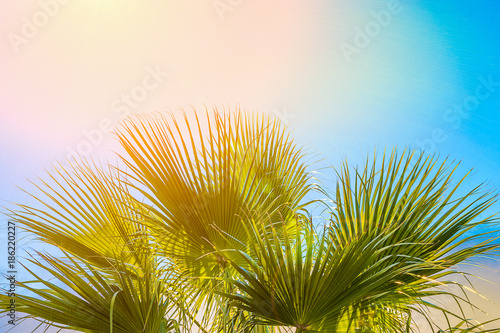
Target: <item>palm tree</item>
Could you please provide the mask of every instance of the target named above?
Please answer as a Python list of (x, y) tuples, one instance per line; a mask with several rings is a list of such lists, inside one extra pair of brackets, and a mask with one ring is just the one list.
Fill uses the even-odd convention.
[[(191, 119), (185, 114), (182, 121), (162, 114), (134, 117), (127, 120), (116, 134), (127, 155), (121, 157), (124, 167), (110, 166), (84, 161), (57, 170), (35, 183), (41, 194), (31, 194), (39, 203), (38, 207), (22, 205), (10, 211), (9, 217), (40, 240), (61, 250), (61, 257), (38, 252), (24, 263), (34, 280), (18, 283), (22, 293), (17, 297), (18, 311), (49, 325), (85, 332), (285, 332), (412, 332), (418, 329), (412, 319), (417, 314), (424, 316), (434, 332), (475, 332), (487, 331), (464, 314), (439, 305), (437, 298), (449, 297), (462, 305), (475, 306), (467, 298), (445, 288), (450, 284), (467, 289), (450, 278), (461, 273), (456, 266), (479, 255), (493, 255), (498, 247), (490, 232), (475, 232), (489, 224), (496, 223), (494, 216), (483, 216), (495, 202), (495, 196), (480, 186), (467, 193), (460, 193), (462, 180), (453, 184), (456, 164), (408, 151), (397, 152), (367, 161), (363, 168), (351, 168), (346, 162), (337, 173), (336, 189), (313, 186), (303, 150), (298, 147), (280, 122), (261, 115), (215, 111)], [(313, 202), (325, 203), (326, 224), (322, 229), (308, 211)], [(441, 310), (449, 324), (441, 328), (427, 309)], [(331, 199), (306, 203), (311, 193), (320, 191)], [(54, 278), (48, 282), (38, 274), (43, 270)], [(2, 304), (11, 300), (2, 294)]]

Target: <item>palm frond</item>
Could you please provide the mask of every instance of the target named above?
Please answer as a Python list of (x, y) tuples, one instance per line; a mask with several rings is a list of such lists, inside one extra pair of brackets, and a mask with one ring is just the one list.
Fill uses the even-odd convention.
[[(137, 182), (135, 187), (151, 201), (149, 220), (157, 235), (156, 241), (168, 256), (177, 259), (178, 264), (187, 268), (196, 266), (195, 276), (204, 275), (214, 276), (223, 271), (225, 264), (223, 257), (211, 254), (216, 249), (245, 247), (245, 231), (238, 216), (247, 211), (252, 211), (271, 216), (271, 220), (287, 219), (295, 214), (310, 187), (305, 165), (301, 162), (302, 152), (293, 142), (286, 130), (280, 123), (265, 116), (249, 115), (239, 111), (231, 113), (220, 113), (216, 110), (212, 113), (206, 112), (206, 119), (200, 119), (197, 114), (192, 122), (185, 113), (183, 122), (160, 113), (150, 116), (140, 116), (128, 120), (117, 136), (133, 162), (124, 157), (124, 161), (130, 169), (130, 178)], [(224, 234), (232, 235), (243, 243), (229, 243)]]
[(46, 243), (54, 245), (78, 257), (104, 268), (112, 267), (113, 259), (134, 265), (143, 261), (144, 256), (151, 252), (153, 245), (150, 241), (149, 234), (143, 222), (143, 216), (146, 214), (131, 196), (111, 167), (107, 170), (101, 167), (82, 160), (81, 163), (71, 163), (68, 169), (60, 168), (49, 174), (49, 180), (39, 179), (39, 183), (31, 182), (41, 193), (29, 193), (39, 206), (19, 205), (19, 209), (11, 211), (9, 217), (21, 227), (33, 234), (40, 240)]
[(364, 235), (341, 248), (337, 248), (325, 235), (317, 235), (311, 227), (311, 220), (298, 222), (299, 231), (290, 239), (286, 228), (282, 228), (284, 237), (278, 236), (276, 228), (261, 221), (253, 221), (248, 228), (251, 250), (255, 254), (256, 260), (245, 252), (236, 250), (219, 251), (223, 255), (229, 252), (236, 252), (247, 261), (247, 269), (240, 266), (228, 256), (227, 260), (238, 272), (241, 277), (223, 279), (238, 288), (232, 293), (216, 292), (232, 300), (235, 306), (253, 314), (257, 324), (294, 327), (299, 331), (307, 332), (334, 331), (351, 320), (349, 313), (353, 304), (360, 306), (364, 302), (370, 304), (396, 291), (387, 287), (396, 277), (404, 272), (415, 270), (419, 264), (407, 262), (404, 266), (395, 263), (388, 265), (384, 263), (393, 261), (392, 247), (400, 245), (384, 246), (384, 242), (397, 230), (387, 230), (386, 234), (374, 236), (373, 232)]
[[(38, 253), (41, 259), (28, 259), (33, 268), (24, 267), (34, 278), (30, 281), (20, 282), (18, 287), (21, 291), (16, 297), (16, 307), (18, 311), (27, 314), (22, 320), (29, 318), (41, 319), (53, 327), (77, 330), (83, 332), (121, 332), (125, 333), (138, 332), (168, 332), (182, 324), (178, 319), (178, 309), (173, 298), (178, 297), (179, 288), (183, 285), (182, 278), (171, 273), (166, 275), (160, 274), (154, 259), (143, 263), (139, 279), (132, 277), (127, 263), (116, 264), (115, 268), (111, 270), (98, 269), (90, 264), (80, 261), (66, 253), (64, 258), (56, 258), (47, 254)], [(39, 273), (43, 271), (50, 274), (53, 281), (42, 278)], [(2, 295), (1, 302), (9, 302), (8, 298)], [(29, 292), (35, 296), (28, 296)], [(3, 313), (6, 307), (2, 306)]]
[[(496, 201), (496, 196), (484, 189), (481, 185), (465, 192), (461, 187), (467, 175), (453, 183), (453, 177), (459, 164), (446, 161), (440, 162), (433, 156), (417, 155), (411, 151), (404, 150), (399, 157), (394, 149), (390, 155), (383, 154), (380, 162), (375, 156), (371, 162), (368, 158), (362, 169), (350, 167), (346, 162), (337, 174), (338, 180), (333, 199), (335, 206), (331, 213), (329, 233), (329, 240), (341, 248), (368, 233), (382, 235), (388, 230), (396, 230), (390, 238), (386, 238), (384, 246), (401, 245), (392, 248), (394, 252), (401, 254), (387, 261), (386, 265), (408, 262), (421, 262), (419, 269), (406, 272), (398, 278), (398, 293), (392, 294), (383, 307), (391, 308), (391, 303), (399, 307), (407, 305), (418, 312), (417, 304), (422, 304), (432, 296), (450, 297), (470, 306), (469, 300), (445, 291), (438, 292), (437, 288), (458, 284), (446, 277), (462, 273), (456, 269), (456, 265), (466, 263), (470, 259), (482, 254), (489, 256), (495, 255), (499, 245), (493, 234), (496, 229), (482, 230), (499, 224), (494, 216), (484, 216), (488, 210)], [(463, 313), (446, 313), (460, 320), (465, 320)], [(443, 308), (436, 306), (439, 310), (447, 312)], [(428, 307), (432, 304), (424, 303)]]

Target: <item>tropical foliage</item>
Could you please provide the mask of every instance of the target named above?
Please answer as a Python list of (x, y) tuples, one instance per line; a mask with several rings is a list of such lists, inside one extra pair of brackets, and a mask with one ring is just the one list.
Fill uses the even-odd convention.
[[(70, 162), (69, 167), (59, 167), (34, 183), (38, 191), (29, 193), (37, 204), (18, 206), (9, 210), (9, 218), (44, 243), (54, 247), (60, 256), (36, 251), (20, 262), (32, 276), (32, 280), (18, 283), (17, 310), (42, 324), (84, 332), (411, 332), (500, 332), (494, 320), (479, 324), (467, 316), (475, 306), (467, 296), (470, 288), (455, 281), (461, 265), (480, 256), (495, 257), (498, 246), (490, 225), (497, 226), (497, 219), (489, 213), (497, 197), (481, 185), (466, 192), (463, 185), (467, 176), (457, 180), (455, 176), (458, 164), (409, 150), (376, 154), (359, 168), (345, 163), (335, 170), (336, 184), (333, 188), (316, 184), (305, 154), (278, 120), (242, 112), (214, 112), (179, 119), (163, 114), (133, 117), (124, 122), (116, 136), (124, 149), (119, 166), (106, 166), (87, 160)], [(444, 297), (456, 301), (458, 311), (439, 304)], [(415, 317), (426, 318), (427, 327), (418, 327)], [(10, 298), (2, 294), (2, 312)], [(436, 320), (435, 312), (440, 312), (444, 321)], [(318, 194), (328, 199), (312, 200)]]

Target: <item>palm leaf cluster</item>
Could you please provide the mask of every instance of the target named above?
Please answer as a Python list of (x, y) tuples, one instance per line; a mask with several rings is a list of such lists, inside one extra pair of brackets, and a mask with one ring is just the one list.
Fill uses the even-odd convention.
[[(313, 184), (303, 150), (295, 144), (287, 130), (279, 121), (262, 115), (214, 110), (181, 119), (163, 114), (131, 117), (116, 134), (124, 150), (122, 168), (85, 161), (60, 168), (34, 183), (38, 193), (30, 193), (37, 203), (10, 209), (9, 217), (41, 241), (59, 250), (58, 256), (36, 251), (22, 263), (34, 279), (19, 282), (18, 311), (49, 326), (87, 332), (411, 332), (500, 332), (493, 318), (484, 324), (469, 319), (470, 309), (476, 309), (466, 294), (470, 288), (454, 281), (460, 266), (480, 256), (495, 256), (498, 244), (493, 237), (497, 219), (488, 214), (497, 198), (482, 185), (464, 192), (465, 177), (456, 181), (454, 177), (458, 164), (406, 150), (368, 159), (360, 169), (345, 163), (336, 171), (336, 185), (332, 188)], [(327, 222), (321, 227), (312, 213), (318, 203), (325, 206), (320, 215)], [(459, 311), (440, 306), (441, 298), (450, 298), (458, 304)], [(414, 316), (424, 317), (428, 323), (427, 328), (418, 328)], [(320, 193), (329, 199), (306, 202), (315, 193)], [(463, 290), (464, 294), (453, 293), (453, 286)], [(442, 312), (443, 323), (432, 314)], [(1, 295), (2, 303), (9, 302), (9, 297)]]

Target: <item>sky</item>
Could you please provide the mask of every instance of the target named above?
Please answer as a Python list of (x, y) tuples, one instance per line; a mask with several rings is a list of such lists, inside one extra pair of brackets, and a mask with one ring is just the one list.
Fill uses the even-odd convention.
[[(298, 142), (324, 157), (328, 164), (336, 166), (345, 159), (356, 164), (374, 149), (411, 147), (462, 161), (460, 172), (474, 171), (464, 189), (486, 181), (490, 189), (500, 188), (500, 67), (500, 3), (495, 0), (474, 1), (336, 0), (196, 0), (179, 1), (141, 0), (0, 0), (0, 204), (29, 203), (31, 199), (17, 187), (29, 189), (28, 179), (43, 175), (46, 168), (75, 154), (113, 161), (119, 148), (111, 132), (123, 116), (169, 110), (181, 114), (181, 110), (204, 109), (204, 105), (231, 108), (240, 107), (251, 112), (263, 112), (279, 118), (292, 130)], [(500, 273), (487, 272), (488, 278), (500, 284)], [(500, 314), (500, 295), (495, 294), (497, 305), (486, 305)], [(492, 210), (500, 211), (497, 203)]]

